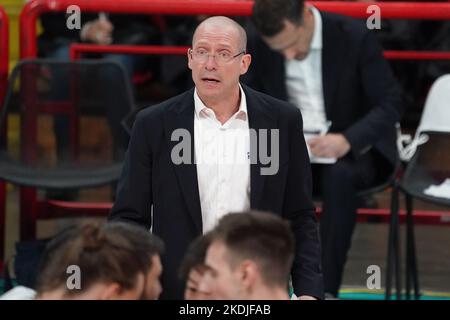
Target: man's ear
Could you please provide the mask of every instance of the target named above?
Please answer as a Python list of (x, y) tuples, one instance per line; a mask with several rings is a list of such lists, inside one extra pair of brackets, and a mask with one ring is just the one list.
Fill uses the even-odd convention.
[(241, 265), (240, 268), (241, 282), (244, 288), (248, 290), (253, 287), (256, 282), (258, 277), (259, 277), (259, 271), (255, 263), (249, 260), (245, 260)]
[(251, 60), (252, 60), (251, 55), (247, 53), (246, 55), (245, 53), (241, 60), (241, 70), (240, 75), (245, 75), (243, 74), (247, 73), (249, 66), (250, 68)]
[(190, 53), (190, 50), (192, 49), (188, 49), (187, 51), (188, 65), (189, 69), (193, 70), (192, 69), (192, 65), (191, 67), (192, 60), (192, 57)]

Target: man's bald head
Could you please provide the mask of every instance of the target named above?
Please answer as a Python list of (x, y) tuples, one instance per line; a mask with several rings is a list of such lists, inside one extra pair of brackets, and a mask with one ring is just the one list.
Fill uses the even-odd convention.
[(196, 41), (198, 33), (210, 27), (219, 27), (222, 29), (228, 28), (234, 31), (238, 41), (237, 42), (239, 46), (238, 50), (246, 51), (247, 41), (247, 36), (245, 31), (240, 24), (233, 20), (227, 17), (223, 16), (215, 16), (208, 18), (201, 22), (197, 27), (194, 33), (193, 38), (193, 47)]
[(246, 73), (251, 63), (251, 55), (245, 52), (247, 39), (245, 32), (239, 24), (229, 18), (221, 16), (216, 16), (204, 20), (196, 29), (193, 38), (192, 47), (187, 52), (188, 66), (192, 73), (192, 78), (195, 84), (199, 96), (208, 107), (212, 106), (223, 105), (222, 107), (229, 109), (233, 109), (239, 104), (240, 98), (240, 89), (239, 82), (240, 76)]

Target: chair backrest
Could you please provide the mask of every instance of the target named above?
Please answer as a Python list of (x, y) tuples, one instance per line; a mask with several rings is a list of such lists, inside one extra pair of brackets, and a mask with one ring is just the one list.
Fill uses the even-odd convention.
[[(424, 190), (431, 185), (437, 185), (441, 183), (446, 179), (450, 177), (450, 73), (437, 79), (432, 86), (427, 97), (420, 123), (413, 141), (409, 146), (410, 150), (411, 159), (405, 171), (402, 181), (404, 188), (408, 188), (409, 192), (417, 196), (425, 199)], [(428, 200), (434, 200), (431, 196)]]
[(421, 119), (417, 130), (418, 134), (429, 131), (442, 132), (450, 132), (450, 74), (446, 74), (438, 78), (433, 84), (428, 94)]
[(433, 84), (428, 94), (419, 124), (419, 125), (413, 138), (408, 135), (402, 135), (400, 131), (398, 133), (398, 137), (397, 144), (401, 160), (408, 161), (413, 157), (418, 147), (428, 141), (429, 137), (426, 133), (431, 132), (450, 133), (450, 74), (446, 74), (438, 78)]
[(2, 155), (35, 168), (70, 167), (74, 165), (88, 167), (96, 165), (101, 166), (114, 162), (123, 156), (127, 146), (130, 131), (125, 122), (127, 116), (135, 111), (129, 80), (122, 65), (116, 62), (107, 60), (90, 60), (67, 61), (40, 59), (30, 59), (19, 62), (10, 75), (7, 94), (0, 118), (0, 133), (5, 124), (8, 123), (9, 140), (8, 145), (0, 147)]

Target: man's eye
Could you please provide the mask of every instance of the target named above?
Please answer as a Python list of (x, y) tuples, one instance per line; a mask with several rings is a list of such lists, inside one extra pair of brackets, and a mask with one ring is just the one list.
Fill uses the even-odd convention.
[(207, 54), (207, 51), (205, 50), (200, 50), (202, 49), (196, 51), (197, 55), (203, 56)]
[(230, 57), (232, 55), (228, 52), (220, 52), (219, 55), (221, 58), (226, 59)]

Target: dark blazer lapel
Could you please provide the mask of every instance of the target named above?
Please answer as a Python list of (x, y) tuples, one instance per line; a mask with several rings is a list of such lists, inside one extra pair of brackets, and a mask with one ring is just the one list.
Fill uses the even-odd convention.
[[(248, 87), (242, 85), (246, 95), (249, 121), (249, 128), (255, 130), (258, 137), (260, 129), (269, 129), (276, 128), (276, 121), (267, 109), (266, 110), (260, 101), (256, 101), (254, 91), (250, 91)], [(260, 208), (261, 201), (263, 194), (265, 179), (266, 175), (261, 175), (261, 164), (259, 160), (259, 147), (255, 143), (251, 143), (250, 148), (250, 159), (252, 159), (252, 154), (257, 161), (251, 164), (250, 181), (250, 201), (251, 207), (256, 209)], [(259, 142), (259, 137), (257, 141)]]
[(177, 165), (173, 163), (171, 165), (173, 166), (178, 177), (178, 182), (184, 196), (188, 209), (200, 234), (202, 231), (202, 225), (201, 208), (199, 196), (196, 164), (194, 162), (194, 97), (193, 99), (194, 90), (192, 89), (183, 96), (178, 103), (170, 107), (165, 114), (164, 125), (166, 134), (167, 142), (169, 146), (169, 152), (171, 152), (174, 146), (181, 142), (179, 141), (171, 141), (171, 136), (174, 130), (184, 128), (190, 133), (191, 141), (191, 163)]
[(344, 65), (344, 59), (347, 51), (345, 34), (343, 33), (340, 25), (331, 19), (328, 13), (321, 11), (322, 23), (323, 44), (322, 51), (322, 76), (324, 101), (326, 114), (328, 119), (332, 118), (332, 106), (336, 92), (337, 86), (339, 82), (339, 76), (342, 74)]

